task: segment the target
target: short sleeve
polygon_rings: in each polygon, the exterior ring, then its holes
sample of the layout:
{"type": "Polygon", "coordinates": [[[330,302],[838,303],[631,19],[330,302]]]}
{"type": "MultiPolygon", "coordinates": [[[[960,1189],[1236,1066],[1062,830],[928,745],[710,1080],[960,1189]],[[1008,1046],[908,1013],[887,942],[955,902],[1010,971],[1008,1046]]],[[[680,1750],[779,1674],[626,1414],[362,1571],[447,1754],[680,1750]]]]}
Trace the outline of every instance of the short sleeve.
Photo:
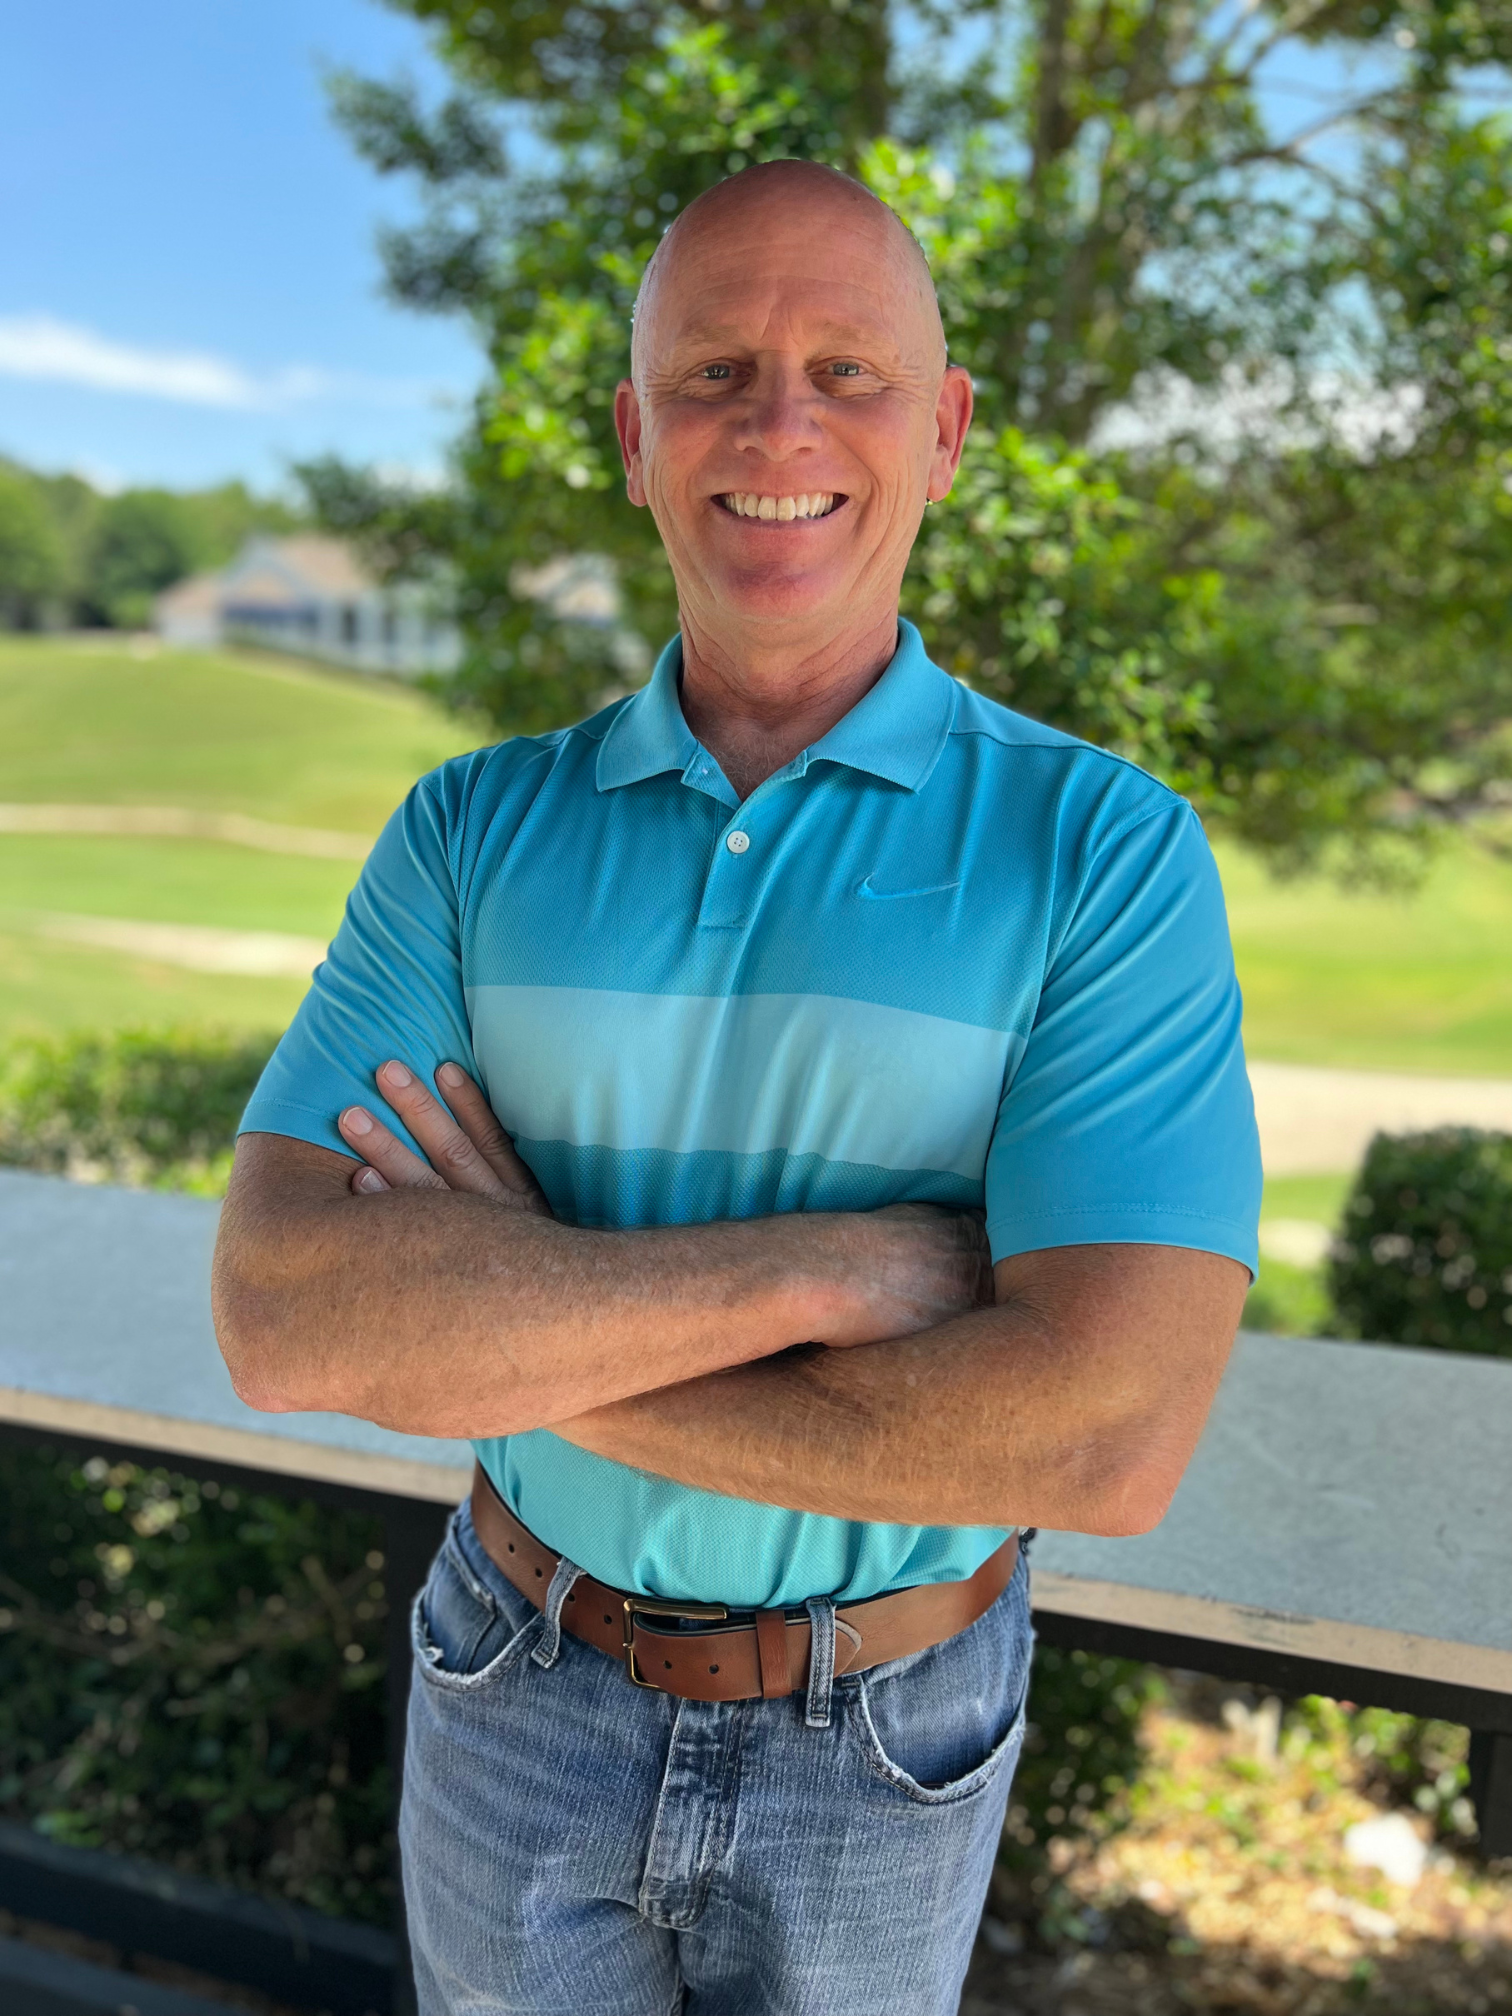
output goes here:
{"type": "Polygon", "coordinates": [[[449,855],[445,802],[436,777],[422,779],[387,824],[364,867],[328,956],[317,969],[309,992],[261,1077],[238,1131],[280,1133],[351,1155],[336,1128],[336,1117],[348,1105],[359,1102],[378,1114],[406,1143],[417,1144],[376,1091],[374,1073],[383,1062],[397,1057],[429,1083],[439,1063],[450,1059],[475,1072],[461,973],[459,899],[449,855]]]}
{"type": "Polygon", "coordinates": [[[1255,1272],[1261,1177],[1258,1137],[1241,1042],[1241,1006],[1218,871],[1200,824],[1184,802],[1167,803],[1101,844],[1084,874],[1052,957],[1032,1030],[1000,1107],[986,1167],[986,1202],[993,1259],[1045,1248],[1091,1243],[1160,1244],[1226,1254],[1255,1272]]]}

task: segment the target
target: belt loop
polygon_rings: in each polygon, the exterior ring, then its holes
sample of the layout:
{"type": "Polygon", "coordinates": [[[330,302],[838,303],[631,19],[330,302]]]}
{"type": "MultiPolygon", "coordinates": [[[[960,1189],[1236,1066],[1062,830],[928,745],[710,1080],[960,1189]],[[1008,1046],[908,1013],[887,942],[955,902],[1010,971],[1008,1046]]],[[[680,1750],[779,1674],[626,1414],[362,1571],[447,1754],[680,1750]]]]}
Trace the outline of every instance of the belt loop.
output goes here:
{"type": "Polygon", "coordinates": [[[807,1727],[819,1729],[830,1727],[831,1718],[831,1697],[835,1659],[835,1605],[830,1597],[812,1597],[806,1603],[811,1629],[810,1666],[805,1718],[807,1727]]]}
{"type": "Polygon", "coordinates": [[[550,1669],[559,1660],[561,1645],[561,1611],[569,1593],[584,1571],[563,1556],[559,1561],[550,1583],[543,1608],[544,1628],[539,1642],[530,1655],[534,1662],[544,1669],[550,1669]]]}

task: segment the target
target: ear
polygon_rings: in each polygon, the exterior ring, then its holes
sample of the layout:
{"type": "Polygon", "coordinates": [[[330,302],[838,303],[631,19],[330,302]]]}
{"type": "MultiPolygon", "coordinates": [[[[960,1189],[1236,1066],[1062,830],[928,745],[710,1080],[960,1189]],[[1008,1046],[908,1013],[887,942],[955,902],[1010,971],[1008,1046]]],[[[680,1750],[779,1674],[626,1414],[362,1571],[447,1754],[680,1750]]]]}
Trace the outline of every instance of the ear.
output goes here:
{"type": "Polygon", "coordinates": [[[632,505],[644,507],[647,501],[642,474],[641,447],[642,424],[638,398],[631,379],[626,378],[617,385],[615,397],[615,424],[626,474],[627,494],[632,505]]]}
{"type": "Polygon", "coordinates": [[[946,370],[939,393],[936,410],[937,439],[931,460],[926,494],[931,501],[938,501],[949,494],[962,454],[973,411],[974,395],[970,373],[961,365],[949,365],[946,370]]]}

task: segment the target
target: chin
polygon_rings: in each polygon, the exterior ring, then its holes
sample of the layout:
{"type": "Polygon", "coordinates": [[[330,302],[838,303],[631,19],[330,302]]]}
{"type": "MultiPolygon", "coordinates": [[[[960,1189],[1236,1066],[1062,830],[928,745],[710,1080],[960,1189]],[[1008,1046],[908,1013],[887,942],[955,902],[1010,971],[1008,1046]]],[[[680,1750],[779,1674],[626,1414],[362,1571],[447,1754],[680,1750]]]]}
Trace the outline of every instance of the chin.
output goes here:
{"type": "Polygon", "coordinates": [[[832,580],[811,575],[775,576],[764,570],[758,574],[745,573],[708,582],[717,605],[737,618],[755,622],[803,622],[833,612],[839,626],[844,624],[848,612],[846,587],[832,580]]]}

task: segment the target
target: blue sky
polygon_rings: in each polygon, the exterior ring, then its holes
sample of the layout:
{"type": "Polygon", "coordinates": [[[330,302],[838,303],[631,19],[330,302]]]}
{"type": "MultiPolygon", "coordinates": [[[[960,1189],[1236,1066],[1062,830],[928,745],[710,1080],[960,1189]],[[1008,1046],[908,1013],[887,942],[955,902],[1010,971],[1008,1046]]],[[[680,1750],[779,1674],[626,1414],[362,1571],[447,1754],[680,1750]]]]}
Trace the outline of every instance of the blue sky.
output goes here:
{"type": "Polygon", "coordinates": [[[405,215],[405,192],[359,162],[326,113],[322,66],[439,78],[418,25],[366,0],[73,0],[66,6],[12,6],[0,37],[0,452],[45,469],[73,468],[111,482],[205,483],[240,475],[265,488],[281,485],[287,460],[327,450],[418,469],[435,468],[481,370],[478,354],[463,324],[404,312],[382,299],[374,233],[381,220],[405,215]]]}

